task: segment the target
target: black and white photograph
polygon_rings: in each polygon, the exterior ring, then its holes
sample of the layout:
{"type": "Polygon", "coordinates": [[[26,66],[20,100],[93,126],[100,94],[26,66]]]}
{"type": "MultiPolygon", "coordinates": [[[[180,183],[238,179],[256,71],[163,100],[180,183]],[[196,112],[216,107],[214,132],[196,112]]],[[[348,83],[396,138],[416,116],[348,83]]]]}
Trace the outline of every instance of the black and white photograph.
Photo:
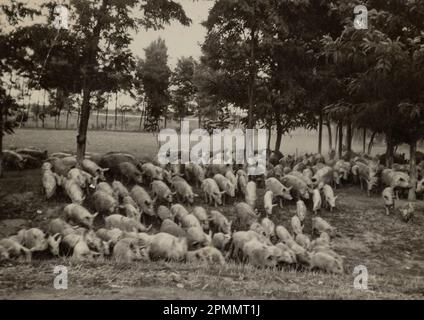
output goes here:
{"type": "Polygon", "coordinates": [[[269,311],[257,301],[294,300],[424,300],[424,0],[0,0],[0,300],[181,300],[154,311],[163,318],[206,318],[210,315],[268,318],[269,311]],[[191,305],[188,300],[210,301],[202,308],[191,305]]]}

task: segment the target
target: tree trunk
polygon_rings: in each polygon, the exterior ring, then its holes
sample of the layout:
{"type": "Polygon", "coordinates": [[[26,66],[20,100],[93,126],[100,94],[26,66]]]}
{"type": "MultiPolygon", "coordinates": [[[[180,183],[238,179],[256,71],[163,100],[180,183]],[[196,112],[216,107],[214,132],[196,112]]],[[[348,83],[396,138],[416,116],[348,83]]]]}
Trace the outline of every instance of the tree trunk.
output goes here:
{"type": "Polygon", "coordinates": [[[343,122],[341,121],[339,121],[338,128],[339,128],[338,137],[338,158],[341,159],[343,154],[343,122]]]}
{"type": "Polygon", "coordinates": [[[353,135],[352,128],[352,124],[350,120],[349,120],[346,127],[346,146],[348,154],[350,154],[352,150],[352,139],[353,135]]]}
{"type": "Polygon", "coordinates": [[[253,129],[254,122],[253,115],[254,103],[254,99],[255,75],[256,71],[255,62],[255,47],[256,37],[255,32],[256,34],[256,28],[252,26],[250,33],[251,42],[250,43],[250,58],[248,92],[248,129],[253,129]]]}
{"type": "Polygon", "coordinates": [[[45,128],[45,114],[46,98],[46,90],[44,90],[43,105],[42,112],[43,116],[42,117],[42,128],[45,128]]]}
{"type": "Polygon", "coordinates": [[[391,168],[394,160],[394,147],[393,140],[391,134],[392,133],[386,133],[386,146],[387,144],[386,153],[386,167],[391,168]]]}
{"type": "Polygon", "coordinates": [[[201,126],[201,114],[199,111],[198,116],[198,127],[200,130],[201,126]]]}
{"type": "Polygon", "coordinates": [[[69,116],[71,112],[71,105],[69,104],[66,117],[66,122],[65,126],[67,130],[68,128],[69,120],[69,116]]]}
{"type": "Polygon", "coordinates": [[[4,105],[0,105],[0,178],[4,177],[3,176],[3,145],[4,127],[4,115],[6,111],[6,107],[4,105]]]}
{"type": "Polygon", "coordinates": [[[365,128],[363,128],[363,151],[364,155],[366,151],[366,137],[367,129],[365,128]]]}
{"type": "Polygon", "coordinates": [[[375,136],[376,134],[376,132],[373,132],[370,138],[370,140],[368,146],[367,154],[370,155],[372,150],[373,145],[375,136]]]}
{"type": "Polygon", "coordinates": [[[78,108],[77,113],[77,127],[79,127],[80,119],[80,108],[78,108]]]}
{"type": "Polygon", "coordinates": [[[410,144],[410,173],[411,181],[410,179],[411,187],[409,190],[408,199],[410,201],[415,201],[416,199],[416,194],[417,176],[418,176],[417,172],[416,157],[417,145],[417,141],[415,141],[410,144]]]}
{"type": "Polygon", "coordinates": [[[109,129],[108,128],[108,105],[106,105],[105,116],[105,130],[109,129]]]}
{"type": "Polygon", "coordinates": [[[267,134],[268,132],[267,145],[267,150],[270,150],[271,141],[272,131],[272,125],[268,125],[268,130],[267,134]]]}
{"type": "Polygon", "coordinates": [[[100,109],[97,109],[96,120],[96,129],[99,130],[99,115],[100,109]]]}
{"type": "Polygon", "coordinates": [[[115,130],[117,130],[117,126],[118,108],[117,109],[118,103],[118,92],[116,92],[115,99],[115,113],[114,124],[115,130]]]}
{"type": "Polygon", "coordinates": [[[323,117],[322,112],[321,110],[319,115],[318,132],[318,153],[321,154],[322,152],[322,137],[323,121],[323,117]]]}
{"type": "Polygon", "coordinates": [[[329,148],[329,152],[331,152],[333,148],[332,133],[331,122],[329,121],[325,124],[327,125],[328,137],[329,148]]]}
{"type": "Polygon", "coordinates": [[[339,125],[337,122],[335,130],[335,144],[334,142],[335,147],[335,151],[337,151],[338,143],[339,129],[339,125]]]}
{"type": "Polygon", "coordinates": [[[283,132],[283,128],[282,126],[278,121],[277,126],[277,133],[275,147],[274,151],[280,151],[281,144],[282,140],[283,132]]]}
{"type": "Polygon", "coordinates": [[[83,97],[80,123],[78,127],[77,144],[77,161],[80,165],[83,160],[85,155],[88,125],[90,113],[90,99],[91,91],[86,84],[83,90],[83,97]]]}

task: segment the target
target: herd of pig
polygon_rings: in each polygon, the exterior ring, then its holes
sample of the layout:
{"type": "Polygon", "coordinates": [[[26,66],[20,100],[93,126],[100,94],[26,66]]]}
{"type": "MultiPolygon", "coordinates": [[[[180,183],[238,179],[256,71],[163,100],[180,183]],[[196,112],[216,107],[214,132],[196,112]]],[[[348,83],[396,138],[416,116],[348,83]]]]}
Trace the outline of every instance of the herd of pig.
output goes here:
{"type": "MultiPolygon", "coordinates": [[[[24,149],[25,154],[41,162],[43,193],[47,199],[54,197],[66,197],[69,203],[60,210],[60,217],[51,220],[42,230],[38,228],[20,230],[17,234],[0,240],[0,259],[24,258],[28,260],[39,257],[67,256],[75,260],[93,259],[99,257],[110,257],[120,263],[163,259],[167,260],[221,264],[230,261],[249,263],[257,267],[274,267],[288,265],[311,269],[318,269],[332,273],[343,273],[343,257],[332,250],[331,240],[336,234],[335,228],[316,214],[323,208],[333,210],[337,204],[333,189],[347,183],[365,184],[368,194],[382,185],[385,208],[389,214],[394,206],[395,192],[410,187],[409,176],[398,168],[386,169],[373,159],[363,155],[356,156],[349,160],[329,160],[318,154],[304,156],[297,158],[273,152],[269,155],[265,172],[263,176],[248,176],[246,168],[235,164],[172,164],[162,165],[151,159],[138,159],[132,154],[121,152],[111,152],[104,154],[88,153],[79,167],[75,155],[63,152],[51,154],[35,149],[24,149]],[[281,214],[283,205],[287,201],[296,201],[296,212],[290,220],[290,228],[274,224],[272,217],[281,214]],[[230,221],[228,213],[220,211],[219,207],[226,203],[233,204],[230,221]],[[310,218],[312,227],[309,234],[304,233],[305,220],[310,218]],[[260,186],[266,189],[262,201],[258,201],[257,190],[260,186]],[[197,186],[200,195],[195,193],[192,186],[197,186]],[[201,206],[202,199],[211,209],[201,206]],[[313,213],[309,218],[307,204],[313,213]]],[[[401,211],[404,218],[409,219],[413,212],[413,206],[409,205],[401,211]]],[[[13,161],[20,161],[19,152],[8,151],[13,161]]]]}

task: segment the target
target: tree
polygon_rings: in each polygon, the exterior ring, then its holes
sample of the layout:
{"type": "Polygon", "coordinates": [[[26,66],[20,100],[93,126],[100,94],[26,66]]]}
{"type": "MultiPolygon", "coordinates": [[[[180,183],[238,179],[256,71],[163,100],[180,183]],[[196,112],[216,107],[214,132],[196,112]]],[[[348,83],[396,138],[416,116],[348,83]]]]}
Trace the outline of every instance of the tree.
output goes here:
{"type": "Polygon", "coordinates": [[[145,126],[148,131],[157,131],[160,118],[164,113],[166,118],[166,109],[170,101],[168,89],[170,83],[171,71],[167,64],[168,55],[167,54],[167,48],[164,40],[160,38],[157,40],[152,42],[145,50],[145,54],[146,56],[144,60],[140,59],[137,66],[136,76],[141,80],[138,82],[142,84],[143,91],[146,97],[147,109],[147,123],[145,126]]]}
{"type": "Polygon", "coordinates": [[[197,64],[195,60],[191,57],[183,57],[178,60],[177,65],[171,76],[171,86],[173,87],[171,91],[171,102],[174,109],[174,117],[180,121],[180,127],[182,119],[193,112],[192,108],[190,108],[193,104],[197,90],[196,86],[194,85],[193,80],[195,69],[197,64]]]}

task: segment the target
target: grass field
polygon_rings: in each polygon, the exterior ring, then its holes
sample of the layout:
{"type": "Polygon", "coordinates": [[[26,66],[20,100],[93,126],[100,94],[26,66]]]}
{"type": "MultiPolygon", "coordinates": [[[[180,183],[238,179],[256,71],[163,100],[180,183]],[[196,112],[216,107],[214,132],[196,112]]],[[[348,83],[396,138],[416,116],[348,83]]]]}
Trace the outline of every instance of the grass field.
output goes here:
{"type": "MultiPolygon", "coordinates": [[[[335,212],[322,211],[320,215],[338,229],[339,236],[333,240],[335,251],[345,256],[345,266],[346,274],[338,276],[300,270],[259,270],[249,266],[230,264],[223,267],[161,262],[140,263],[129,265],[118,265],[108,261],[98,261],[90,263],[74,263],[68,260],[61,260],[3,263],[0,267],[0,298],[7,299],[91,299],[162,298],[223,299],[227,298],[292,299],[424,299],[424,252],[422,231],[424,227],[424,201],[417,201],[415,219],[406,224],[396,215],[386,217],[380,196],[376,194],[369,198],[355,186],[345,186],[335,192],[339,197],[335,212]],[[57,265],[69,266],[69,290],[55,290],[53,286],[54,275],[53,268],[57,265]],[[369,274],[368,291],[353,289],[353,268],[358,265],[366,266],[369,274]]],[[[22,227],[45,226],[51,218],[58,216],[61,208],[68,200],[62,195],[48,201],[43,200],[41,193],[41,174],[39,170],[20,171],[6,171],[4,179],[0,179],[0,238],[12,234],[22,227]]],[[[103,152],[114,150],[126,150],[139,156],[155,154],[157,147],[153,134],[144,133],[89,132],[88,151],[103,152]]],[[[75,143],[75,133],[71,131],[37,130],[17,130],[16,136],[6,136],[6,146],[35,146],[51,151],[72,150],[75,143]]],[[[294,203],[290,203],[273,215],[274,222],[288,227],[295,210],[294,203]]],[[[231,218],[233,214],[233,203],[221,208],[222,212],[231,218]]],[[[310,213],[304,231],[310,234],[310,213]]],[[[259,200],[263,195],[264,189],[259,189],[259,200]]],[[[262,201],[259,201],[259,211],[263,212],[262,201]]],[[[204,204],[198,198],[197,204],[204,204]]]]}

